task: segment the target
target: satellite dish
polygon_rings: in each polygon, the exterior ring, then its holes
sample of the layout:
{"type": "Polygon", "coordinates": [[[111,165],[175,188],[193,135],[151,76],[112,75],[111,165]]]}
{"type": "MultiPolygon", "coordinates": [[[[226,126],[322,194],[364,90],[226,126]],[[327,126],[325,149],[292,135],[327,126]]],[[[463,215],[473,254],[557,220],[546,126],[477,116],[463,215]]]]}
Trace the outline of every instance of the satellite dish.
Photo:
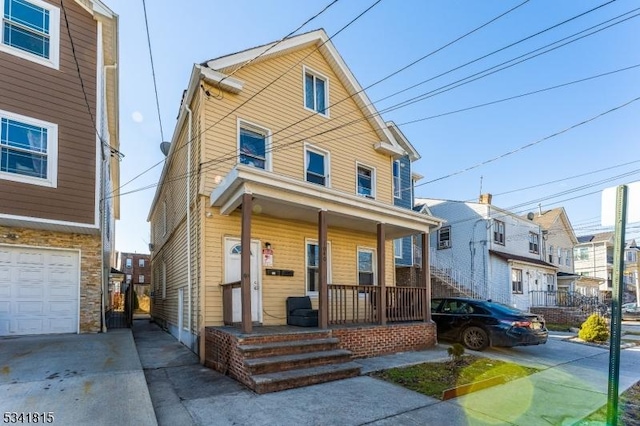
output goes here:
{"type": "Polygon", "coordinates": [[[529,220],[533,220],[535,216],[533,212],[529,212],[527,215],[527,219],[529,220]]]}
{"type": "Polygon", "coordinates": [[[160,144],[160,148],[161,152],[165,155],[165,158],[168,154],[171,146],[171,143],[165,141],[160,144]]]}

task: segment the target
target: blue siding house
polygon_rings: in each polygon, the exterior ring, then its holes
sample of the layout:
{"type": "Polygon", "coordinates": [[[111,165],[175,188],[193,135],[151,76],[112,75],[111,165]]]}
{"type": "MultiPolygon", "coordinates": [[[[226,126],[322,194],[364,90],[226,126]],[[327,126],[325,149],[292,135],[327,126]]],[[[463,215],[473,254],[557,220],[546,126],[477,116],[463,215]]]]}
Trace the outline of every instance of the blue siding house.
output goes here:
{"type": "MultiPolygon", "coordinates": [[[[394,122],[386,122],[387,126],[397,141],[406,153],[393,161],[393,177],[394,205],[400,207],[408,209],[413,209],[414,203],[414,183],[423,177],[412,172],[412,163],[420,159],[420,155],[397,126],[394,122]]],[[[414,253],[414,237],[405,237],[394,241],[394,247],[396,271],[396,281],[397,285],[413,286],[416,281],[416,275],[414,253]]]]}

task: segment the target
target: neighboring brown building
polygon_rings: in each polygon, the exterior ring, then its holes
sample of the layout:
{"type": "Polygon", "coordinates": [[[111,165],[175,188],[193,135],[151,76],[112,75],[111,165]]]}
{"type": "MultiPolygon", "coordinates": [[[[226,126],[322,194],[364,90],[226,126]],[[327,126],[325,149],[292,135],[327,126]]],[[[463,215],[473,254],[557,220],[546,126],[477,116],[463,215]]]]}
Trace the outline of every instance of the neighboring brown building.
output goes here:
{"type": "Polygon", "coordinates": [[[108,197],[119,185],[118,88],[118,17],[99,0],[0,0],[2,30],[0,34],[0,299],[0,336],[34,334],[96,332],[104,329],[104,301],[100,295],[106,294],[110,269],[114,264],[114,222],[119,216],[118,197],[108,197]]]}
{"type": "Polygon", "coordinates": [[[151,285],[151,273],[150,256],[149,254],[129,253],[121,253],[118,262],[118,269],[125,274],[124,283],[128,284],[132,283],[135,285],[151,285]]]}

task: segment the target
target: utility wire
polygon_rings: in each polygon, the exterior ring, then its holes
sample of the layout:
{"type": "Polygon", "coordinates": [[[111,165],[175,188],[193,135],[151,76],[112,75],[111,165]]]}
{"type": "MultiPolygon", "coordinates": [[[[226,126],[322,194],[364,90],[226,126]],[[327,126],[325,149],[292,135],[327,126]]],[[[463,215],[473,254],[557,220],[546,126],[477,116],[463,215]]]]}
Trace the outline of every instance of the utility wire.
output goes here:
{"type": "Polygon", "coordinates": [[[151,66],[154,87],[155,97],[160,130],[161,136],[161,141],[165,141],[164,137],[160,106],[158,93],[156,76],[151,44],[151,40],[150,35],[146,5],[146,0],[142,0],[142,2],[144,13],[145,25],[151,66]]]}

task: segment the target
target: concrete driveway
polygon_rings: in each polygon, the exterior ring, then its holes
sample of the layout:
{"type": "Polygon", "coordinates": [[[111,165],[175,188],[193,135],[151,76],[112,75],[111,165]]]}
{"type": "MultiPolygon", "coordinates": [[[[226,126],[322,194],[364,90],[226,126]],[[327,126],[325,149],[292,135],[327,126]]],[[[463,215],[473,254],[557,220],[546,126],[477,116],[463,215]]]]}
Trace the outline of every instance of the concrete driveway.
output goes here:
{"type": "Polygon", "coordinates": [[[53,413],[54,424],[71,425],[134,425],[157,425],[144,375],[130,330],[116,330],[100,334],[28,336],[0,338],[0,411],[23,413],[53,413]]]}

